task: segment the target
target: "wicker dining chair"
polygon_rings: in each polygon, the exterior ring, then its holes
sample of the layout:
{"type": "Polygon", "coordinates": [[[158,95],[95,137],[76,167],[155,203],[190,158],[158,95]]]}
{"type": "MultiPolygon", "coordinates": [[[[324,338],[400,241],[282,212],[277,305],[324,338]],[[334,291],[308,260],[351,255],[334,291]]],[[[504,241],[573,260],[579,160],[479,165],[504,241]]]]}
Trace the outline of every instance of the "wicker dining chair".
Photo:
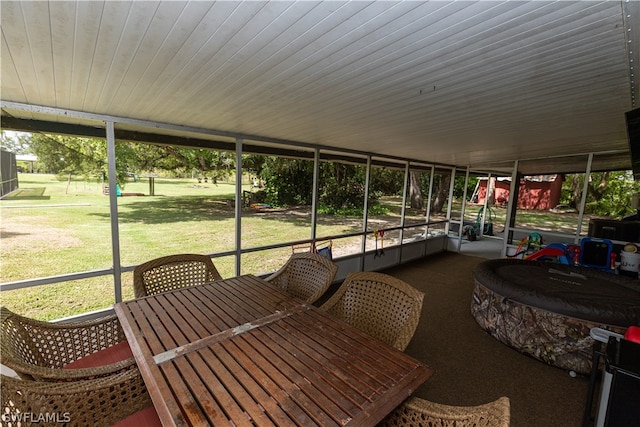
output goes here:
{"type": "Polygon", "coordinates": [[[510,402],[508,397],[502,397],[492,402],[475,406],[452,406],[432,402],[416,397],[412,397],[405,401],[381,422],[377,427],[506,427],[510,426],[510,402]]]}
{"type": "Polygon", "coordinates": [[[387,274],[374,272],[357,272],[349,274],[341,286],[320,308],[325,311],[341,319],[352,326],[402,351],[406,348],[415,333],[421,314],[424,294],[403,281],[387,274]]]}
{"type": "Polygon", "coordinates": [[[59,425],[84,427],[89,426],[145,426],[149,427],[162,425],[152,403],[138,368],[105,377],[67,382],[45,382],[25,380],[3,375],[0,382],[1,397],[2,425],[19,425],[26,426],[59,425]]]}
{"type": "Polygon", "coordinates": [[[328,289],[331,285],[334,279],[338,269],[337,265],[326,257],[315,253],[294,253],[280,269],[265,279],[267,281],[277,286],[292,296],[302,299],[311,304],[317,301],[328,289]]]}
{"type": "Polygon", "coordinates": [[[132,353],[117,317],[113,314],[99,319],[77,322],[63,322],[55,323],[36,320],[16,314],[4,306],[0,306],[0,362],[14,371],[23,379],[46,381],[77,380],[110,375],[136,366],[132,353]]]}
{"type": "Polygon", "coordinates": [[[153,259],[141,264],[134,269],[134,294],[136,298],[162,293],[177,289],[223,279],[220,275],[209,256],[197,254],[176,254],[153,259]]]}

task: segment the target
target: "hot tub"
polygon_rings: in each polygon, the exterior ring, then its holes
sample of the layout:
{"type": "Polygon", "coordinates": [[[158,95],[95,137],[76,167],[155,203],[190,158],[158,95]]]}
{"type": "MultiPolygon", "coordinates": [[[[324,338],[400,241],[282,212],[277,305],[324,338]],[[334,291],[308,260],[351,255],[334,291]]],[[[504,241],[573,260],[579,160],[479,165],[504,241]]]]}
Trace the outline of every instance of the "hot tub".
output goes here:
{"type": "Polygon", "coordinates": [[[629,325],[640,325],[640,281],[589,268],[565,265],[541,261],[529,261],[514,259],[497,259],[480,263],[474,271],[475,285],[471,302],[471,312],[478,324],[495,338],[521,352],[551,365],[584,374],[590,373],[593,341],[589,336],[590,328],[598,327],[622,334],[629,325]]]}

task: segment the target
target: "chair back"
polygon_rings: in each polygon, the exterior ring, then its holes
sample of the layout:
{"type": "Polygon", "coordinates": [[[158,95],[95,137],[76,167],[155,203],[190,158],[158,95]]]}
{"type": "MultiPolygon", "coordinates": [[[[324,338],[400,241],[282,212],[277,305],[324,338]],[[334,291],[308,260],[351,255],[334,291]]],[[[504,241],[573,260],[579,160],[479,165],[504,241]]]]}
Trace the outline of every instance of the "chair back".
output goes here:
{"type": "Polygon", "coordinates": [[[312,305],[315,302],[329,289],[338,271],[338,266],[332,261],[326,257],[315,253],[306,252],[308,253],[294,253],[280,269],[264,280],[273,284],[294,297],[299,298],[312,305]]]}
{"type": "Polygon", "coordinates": [[[186,287],[222,279],[209,256],[197,254],[175,254],[154,259],[137,266],[134,270],[134,294],[136,298],[162,293],[186,287]]]}
{"type": "Polygon", "coordinates": [[[23,379],[47,381],[75,380],[108,375],[129,368],[136,364],[132,356],[125,359],[100,364],[97,356],[117,347],[122,343],[126,343],[126,339],[116,315],[78,322],[44,322],[19,315],[0,305],[0,355],[2,364],[13,370],[23,379]],[[64,369],[67,365],[89,356],[93,357],[94,365],[80,369],[64,369]]]}
{"type": "Polygon", "coordinates": [[[492,402],[475,406],[453,406],[432,402],[416,397],[412,397],[405,401],[381,422],[377,427],[431,427],[435,426],[444,427],[510,427],[510,402],[508,397],[502,397],[492,402]]]}
{"type": "Polygon", "coordinates": [[[270,283],[274,284],[292,296],[302,299],[311,304],[317,301],[328,289],[331,285],[334,279],[338,269],[337,265],[326,257],[315,253],[293,253],[284,266],[266,279],[270,283]]]}
{"type": "MultiPolygon", "coordinates": [[[[134,368],[111,376],[88,380],[65,382],[45,382],[24,380],[2,375],[0,381],[2,418],[9,425],[20,425],[17,421],[22,421],[21,425],[32,425],[30,421],[35,421],[35,418],[19,418],[20,416],[49,417],[42,425],[52,425],[95,426],[111,426],[150,406],[151,401],[139,370],[134,368]]],[[[37,421],[34,425],[40,425],[37,421]]]]}
{"type": "Polygon", "coordinates": [[[421,314],[424,294],[403,281],[387,274],[374,272],[351,272],[340,287],[320,308],[337,317],[354,327],[402,351],[406,348],[415,333],[421,314]]]}
{"type": "Polygon", "coordinates": [[[4,306],[0,306],[0,349],[2,357],[2,363],[7,365],[7,362],[12,365],[12,361],[21,361],[28,364],[39,365],[50,365],[50,363],[38,348],[35,341],[30,338],[29,330],[37,329],[39,321],[35,321],[16,314],[4,306]]]}

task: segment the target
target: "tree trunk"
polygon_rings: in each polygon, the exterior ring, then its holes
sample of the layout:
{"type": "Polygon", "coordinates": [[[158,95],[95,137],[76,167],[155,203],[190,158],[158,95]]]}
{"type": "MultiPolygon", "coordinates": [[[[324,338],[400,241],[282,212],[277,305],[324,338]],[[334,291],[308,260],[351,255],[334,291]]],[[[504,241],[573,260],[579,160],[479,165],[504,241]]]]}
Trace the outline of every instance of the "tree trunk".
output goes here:
{"type": "Polygon", "coordinates": [[[421,190],[419,177],[419,173],[411,171],[410,174],[410,204],[411,208],[418,209],[422,209],[424,205],[424,197],[421,190]]]}
{"type": "Polygon", "coordinates": [[[437,214],[442,213],[443,207],[449,193],[450,179],[451,178],[449,174],[441,175],[436,191],[436,197],[434,198],[432,207],[431,212],[437,214]]]}
{"type": "Polygon", "coordinates": [[[594,180],[599,177],[600,181],[597,187],[592,185],[592,181],[589,182],[588,189],[589,194],[593,200],[599,200],[603,195],[606,189],[610,174],[610,172],[605,172],[603,173],[599,173],[591,174],[591,178],[594,180]]]}
{"type": "Polygon", "coordinates": [[[68,194],[68,190],[70,186],[72,177],[72,173],[70,171],[68,175],[67,185],[65,190],[65,194],[68,194]]]}
{"type": "Polygon", "coordinates": [[[581,198],[581,189],[579,175],[577,174],[572,174],[571,193],[571,207],[575,209],[579,209],[581,198]]]}
{"type": "Polygon", "coordinates": [[[487,205],[491,205],[489,206],[495,205],[495,197],[496,181],[496,177],[492,177],[488,180],[487,184],[486,195],[487,205]]]}

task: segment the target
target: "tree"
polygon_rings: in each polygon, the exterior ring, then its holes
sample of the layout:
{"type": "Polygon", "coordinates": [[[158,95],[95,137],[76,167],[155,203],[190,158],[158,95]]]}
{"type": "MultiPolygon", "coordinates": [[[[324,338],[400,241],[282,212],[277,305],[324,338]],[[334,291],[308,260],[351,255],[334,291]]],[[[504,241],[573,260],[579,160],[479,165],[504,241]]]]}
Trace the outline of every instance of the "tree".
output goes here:
{"type": "Polygon", "coordinates": [[[374,198],[369,200],[374,202],[382,195],[402,195],[402,191],[404,187],[404,170],[384,167],[372,167],[370,175],[370,192],[376,192],[376,194],[369,194],[374,198]]]}
{"type": "Polygon", "coordinates": [[[434,181],[434,192],[435,196],[432,200],[431,212],[435,214],[442,213],[444,205],[448,198],[450,184],[450,180],[451,176],[448,172],[443,174],[436,174],[434,181]]]}
{"type": "Polygon", "coordinates": [[[424,197],[421,185],[420,179],[421,173],[414,171],[410,171],[410,204],[411,208],[418,209],[422,209],[424,206],[424,197]]]}
{"type": "MultiPolygon", "coordinates": [[[[134,173],[156,173],[160,171],[171,175],[180,177],[197,170],[200,175],[210,175],[214,180],[228,175],[235,168],[232,154],[218,151],[123,141],[117,141],[115,146],[117,183],[124,189],[128,176],[134,173]]],[[[88,179],[95,176],[106,177],[107,154],[106,149],[106,140],[34,133],[27,139],[29,150],[38,156],[39,162],[47,172],[71,176],[73,174],[81,175],[88,179]]]]}
{"type": "Polygon", "coordinates": [[[595,200],[599,200],[603,195],[607,188],[607,184],[610,176],[610,172],[605,172],[603,173],[593,173],[590,175],[590,179],[588,188],[589,196],[595,200]],[[596,186],[595,182],[598,182],[596,186]]]}
{"type": "MultiPolygon", "coordinates": [[[[264,183],[264,190],[267,203],[278,205],[312,205],[313,187],[313,161],[306,160],[259,156],[255,155],[243,158],[243,168],[257,175],[264,183]]],[[[327,213],[335,213],[362,209],[364,202],[365,167],[355,165],[333,162],[321,162],[319,176],[318,202],[322,210],[327,213]]],[[[397,192],[397,178],[392,178],[396,171],[387,171],[380,168],[372,174],[372,188],[376,185],[382,187],[387,191],[391,189],[397,192]]],[[[378,199],[376,194],[371,194],[370,201],[378,199]]]]}
{"type": "MultiPolygon", "coordinates": [[[[28,142],[29,150],[38,157],[38,162],[45,171],[54,174],[65,175],[70,183],[72,175],[79,175],[88,180],[93,179],[107,179],[107,145],[106,140],[58,135],[48,135],[40,133],[34,133],[29,136],[28,142]]],[[[115,146],[116,162],[116,182],[123,189],[130,173],[141,170],[153,170],[163,159],[176,157],[163,147],[159,146],[122,141],[118,141],[115,146]]],[[[171,162],[167,160],[164,167],[174,168],[184,166],[184,162],[171,162]]]]}
{"type": "Polygon", "coordinates": [[[182,175],[191,168],[192,161],[182,153],[180,149],[169,146],[139,143],[124,141],[117,141],[116,146],[116,165],[117,169],[140,173],[156,173],[159,171],[169,171],[178,176],[182,175]]]}
{"type": "Polygon", "coordinates": [[[494,205],[495,203],[496,178],[493,175],[488,181],[487,183],[486,196],[487,201],[487,205],[494,205]]]}
{"type": "Polygon", "coordinates": [[[40,133],[31,134],[29,141],[30,150],[38,157],[38,161],[47,172],[66,176],[69,185],[73,174],[81,175],[88,179],[92,177],[101,176],[106,162],[106,145],[105,140],[72,137],[57,135],[47,135],[40,133]]]}
{"type": "Polygon", "coordinates": [[[211,178],[212,182],[217,182],[218,180],[227,179],[234,173],[236,167],[235,162],[235,153],[215,150],[183,148],[185,147],[175,148],[169,147],[167,148],[174,156],[183,158],[184,166],[193,170],[197,170],[200,176],[211,178]]]}
{"type": "Polygon", "coordinates": [[[11,134],[4,131],[0,131],[0,147],[2,150],[10,152],[16,154],[26,154],[30,153],[29,146],[29,134],[22,132],[11,132],[11,134]]]}
{"type": "MultiPolygon", "coordinates": [[[[585,209],[586,213],[612,217],[620,217],[634,212],[631,206],[631,196],[640,190],[640,183],[634,181],[631,171],[612,171],[610,172],[595,172],[590,174],[590,178],[587,184],[587,192],[585,209]]],[[[584,184],[585,174],[570,174],[563,183],[562,190],[561,203],[566,204],[576,209],[580,206],[584,184]]]]}
{"type": "MultiPolygon", "coordinates": [[[[465,193],[465,185],[466,177],[461,175],[455,177],[454,182],[454,188],[453,195],[455,199],[462,199],[465,193]]],[[[469,176],[468,182],[466,184],[466,195],[467,201],[470,201],[473,194],[473,190],[478,182],[478,178],[475,176],[469,176]]]]}
{"type": "Polygon", "coordinates": [[[319,190],[319,201],[320,205],[325,207],[328,212],[341,212],[353,210],[361,211],[364,204],[364,193],[366,173],[366,168],[356,165],[334,162],[323,162],[321,165],[321,174],[320,178],[321,186],[319,190]]]}
{"type": "Polygon", "coordinates": [[[313,173],[313,163],[306,160],[288,159],[272,157],[265,157],[263,162],[259,162],[255,159],[252,160],[254,167],[259,164],[260,165],[259,176],[265,183],[266,200],[270,203],[277,205],[310,205],[312,201],[313,173]]]}
{"type": "MultiPolygon", "coordinates": [[[[632,171],[609,172],[606,182],[606,190],[602,191],[595,201],[595,206],[593,206],[595,213],[612,217],[622,217],[631,214],[637,213],[631,206],[632,198],[633,194],[640,192],[640,182],[634,181],[632,171]]],[[[588,206],[591,208],[591,202],[588,206]]]]}

